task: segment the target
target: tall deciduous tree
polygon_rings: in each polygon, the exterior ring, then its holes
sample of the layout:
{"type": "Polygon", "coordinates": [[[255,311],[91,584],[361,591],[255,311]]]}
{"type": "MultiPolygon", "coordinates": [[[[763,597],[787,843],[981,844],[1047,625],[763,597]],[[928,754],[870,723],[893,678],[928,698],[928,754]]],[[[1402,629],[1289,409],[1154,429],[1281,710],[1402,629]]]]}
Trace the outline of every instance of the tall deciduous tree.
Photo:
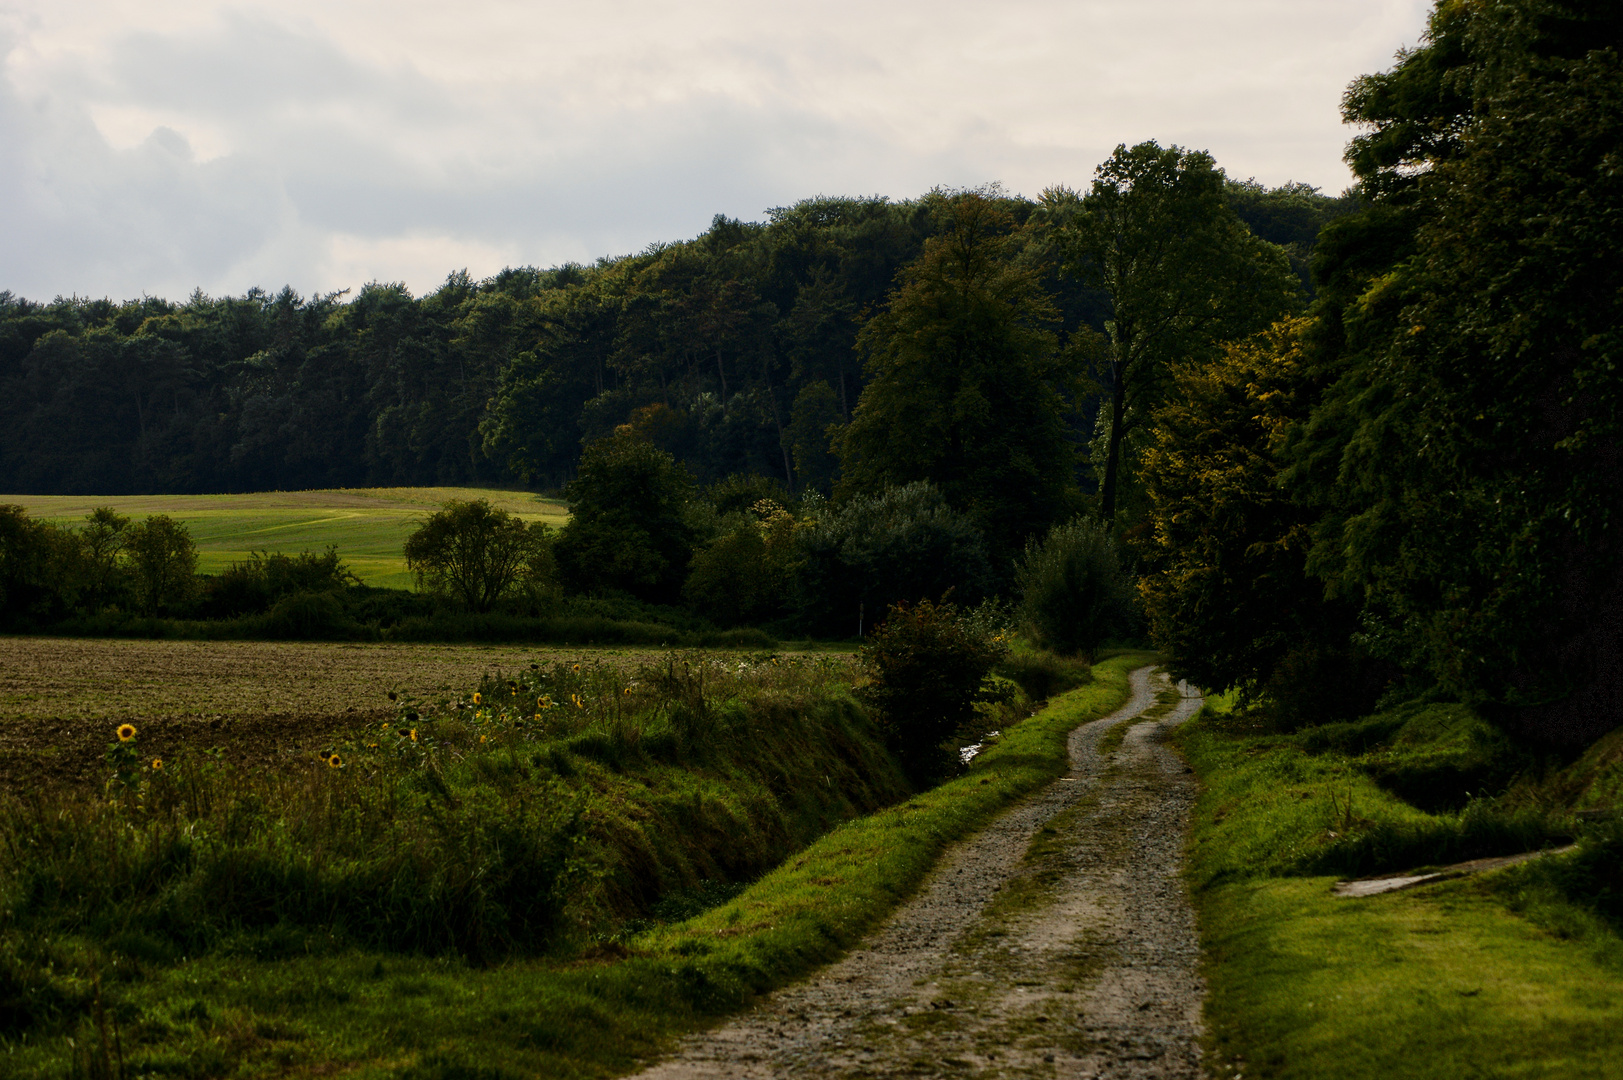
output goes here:
{"type": "Polygon", "coordinates": [[[1063,423],[1064,402],[1058,389],[1066,375],[1053,329],[1055,310],[1032,272],[1015,263],[1014,218],[992,193],[973,191],[934,196],[940,231],[904,271],[884,310],[865,324],[858,339],[870,380],[839,443],[843,471],[837,494],[877,493],[895,485],[928,480],[985,533],[995,554],[1006,558],[1019,551],[1025,539],[1068,514],[1074,499],[1074,453],[1063,423]]]}
{"type": "Polygon", "coordinates": [[[1120,147],[1098,168],[1090,192],[1080,198],[1063,188],[1044,193],[1045,208],[1062,226],[1071,271],[1110,296],[1109,341],[1102,368],[1109,400],[1102,417],[1106,424],[1099,505],[1106,520],[1114,520],[1122,486],[1124,445],[1163,397],[1169,365],[1210,358],[1219,342],[1258,331],[1300,304],[1300,287],[1284,251],[1253,236],[1225,200],[1225,178],[1207,153],[1149,143],[1120,147]]]}
{"type": "Polygon", "coordinates": [[[1333,384],[1293,448],[1293,490],[1321,510],[1310,565],[1333,590],[1363,602],[1370,636],[1456,692],[1551,740],[1580,743],[1616,725],[1623,678],[1623,549],[1616,536],[1623,506],[1617,479],[1623,468],[1623,177],[1623,19],[1616,6],[1563,0],[1496,0],[1478,4],[1438,3],[1423,47],[1404,55],[1394,70],[1354,82],[1345,100],[1345,116],[1364,127],[1348,155],[1373,204],[1367,212],[1337,223],[1323,246],[1326,288],[1317,363],[1333,384]]]}

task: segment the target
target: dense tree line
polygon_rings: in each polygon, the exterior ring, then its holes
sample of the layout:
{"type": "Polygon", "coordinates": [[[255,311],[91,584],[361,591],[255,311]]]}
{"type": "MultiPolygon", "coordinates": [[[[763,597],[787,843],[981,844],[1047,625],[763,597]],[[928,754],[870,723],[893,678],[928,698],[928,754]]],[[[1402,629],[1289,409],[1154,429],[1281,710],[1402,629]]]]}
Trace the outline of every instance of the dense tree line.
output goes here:
{"type": "Polygon", "coordinates": [[[1325,227],[1310,260],[1319,294],[1308,315],[1172,371],[1173,390],[1154,414],[1142,475],[1151,504],[1146,593],[1153,625],[1184,673],[1212,687],[1234,686],[1275,698],[1300,720],[1358,713],[1384,692],[1436,688],[1554,742],[1582,743],[1617,725],[1623,670],[1623,563],[1616,536],[1623,517],[1618,426],[1623,397],[1623,159],[1623,15],[1616,6],[1573,0],[1439,1],[1424,42],[1389,71],[1356,80],[1343,100],[1346,119],[1362,129],[1348,149],[1364,204],[1325,227]]]}
{"type": "MultiPolygon", "coordinates": [[[[853,419],[888,331],[872,324],[929,241],[956,228],[950,192],[911,200],[819,198],[771,212],[763,224],[717,218],[704,236],[587,266],[511,269],[479,283],[458,272],[427,296],[414,297],[400,284],[371,283],[352,296],[251,292],[241,297],[33,302],[0,292],[0,490],[22,493],[192,493],[362,485],[499,483],[558,489],[575,475],[584,446],[629,422],[679,459],[702,484],[739,472],[774,476],[790,490],[832,491],[843,473],[835,430],[853,419]]],[[[1086,444],[1106,387],[1079,331],[1104,332],[1110,297],[1064,270],[1068,256],[1044,203],[982,192],[983,270],[1023,289],[1023,309],[1004,332],[1036,333],[1044,388],[1009,384],[1004,398],[1040,410],[1047,438],[1086,444]]],[[[1275,190],[1217,179],[1230,207],[1296,263],[1304,259],[1319,225],[1349,205],[1295,185],[1275,190]]],[[[1094,486],[1087,454],[1072,447],[1058,459],[1022,465],[1051,471],[1037,486],[1094,486]]],[[[988,353],[977,386],[998,390],[999,358],[988,353]]],[[[904,290],[947,272],[940,254],[904,290]]]]}

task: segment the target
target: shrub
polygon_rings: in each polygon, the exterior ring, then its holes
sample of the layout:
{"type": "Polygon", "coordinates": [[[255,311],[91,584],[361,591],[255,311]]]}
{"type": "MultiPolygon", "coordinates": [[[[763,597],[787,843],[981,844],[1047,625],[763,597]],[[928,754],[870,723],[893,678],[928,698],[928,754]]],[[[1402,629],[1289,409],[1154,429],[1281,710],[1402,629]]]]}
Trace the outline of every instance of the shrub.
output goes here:
{"type": "Polygon", "coordinates": [[[18,505],[0,505],[0,624],[25,625],[58,618],[72,607],[78,595],[82,558],[79,540],[72,532],[49,523],[31,519],[24,508],[18,505]]]}
{"type": "Polygon", "coordinates": [[[735,526],[695,553],[683,595],[697,610],[724,626],[768,620],[781,612],[786,601],[793,568],[795,520],[780,503],[765,498],[752,505],[748,513],[735,516],[735,526]]]}
{"type": "Polygon", "coordinates": [[[329,592],[302,592],[284,596],[275,603],[265,619],[265,630],[270,637],[298,640],[321,640],[355,636],[361,633],[362,627],[348,616],[338,598],[329,592]]]}
{"type": "Polygon", "coordinates": [[[859,698],[876,709],[888,744],[916,785],[942,779],[956,759],[949,741],[975,716],[975,705],[1002,698],[986,678],[1007,650],[1000,637],[983,634],[949,602],[933,603],[925,599],[916,605],[894,604],[883,623],[876,628],[859,654],[866,680],[857,690],[859,698]]]}
{"type": "Polygon", "coordinates": [[[1031,540],[1015,572],[1021,598],[1019,616],[1037,641],[1060,653],[1090,653],[1108,638],[1130,632],[1136,620],[1132,579],[1122,570],[1108,526],[1080,518],[1053,528],[1042,541],[1031,540]]]}
{"type": "Polygon", "coordinates": [[[1024,650],[1010,653],[995,668],[996,674],[1018,684],[1030,702],[1038,702],[1093,681],[1090,664],[1078,658],[1061,656],[1047,650],[1024,650]]]}
{"type": "MultiPolygon", "coordinates": [[[[893,604],[944,595],[950,590],[960,603],[975,604],[990,590],[991,570],[984,539],[967,517],[952,510],[936,487],[924,481],[888,488],[879,494],[853,497],[837,509],[820,508],[807,513],[808,519],[795,535],[799,563],[796,589],[799,618],[811,632],[844,637],[858,630],[859,612],[865,611],[870,624],[893,604]]],[[[821,501],[807,500],[808,507],[821,501]]]]}
{"type": "Polygon", "coordinates": [[[233,563],[224,571],[206,582],[204,607],[208,614],[227,617],[266,611],[281,598],[300,593],[336,593],[360,583],[340,561],[335,547],[330,546],[320,554],[304,551],[296,554],[252,552],[247,560],[233,563]]]}

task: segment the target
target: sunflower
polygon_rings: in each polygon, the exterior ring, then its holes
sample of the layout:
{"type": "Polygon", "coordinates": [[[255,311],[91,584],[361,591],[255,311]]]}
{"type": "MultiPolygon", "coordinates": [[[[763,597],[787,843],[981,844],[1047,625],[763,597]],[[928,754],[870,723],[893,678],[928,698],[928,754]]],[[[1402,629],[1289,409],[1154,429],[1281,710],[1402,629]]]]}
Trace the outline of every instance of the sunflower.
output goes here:
{"type": "Polygon", "coordinates": [[[573,665],[572,671],[579,673],[581,666],[578,662],[573,665]]]}
{"type": "Polygon", "coordinates": [[[152,770],[161,771],[163,768],[163,760],[160,758],[154,758],[151,764],[152,770]]]}
{"type": "Polygon", "coordinates": [[[578,709],[579,708],[584,709],[584,703],[578,694],[572,694],[571,699],[578,709]]]}
{"type": "Polygon", "coordinates": [[[472,701],[475,706],[482,704],[482,698],[480,692],[473,692],[472,701]]]}
{"type": "Polygon", "coordinates": [[[340,768],[343,764],[341,757],[338,753],[332,753],[325,759],[328,766],[332,768],[340,768]]]}
{"type": "Polygon", "coordinates": [[[544,709],[549,709],[553,707],[553,703],[550,696],[542,696],[538,702],[538,707],[544,709]]]}
{"type": "Polygon", "coordinates": [[[417,742],[417,730],[414,728],[409,731],[409,737],[413,742],[417,742]]]}
{"type": "Polygon", "coordinates": [[[486,743],[487,739],[486,735],[481,734],[479,740],[481,744],[486,743]]]}
{"type": "Polygon", "coordinates": [[[117,737],[120,742],[128,742],[133,740],[137,734],[137,730],[133,724],[126,723],[119,726],[116,733],[117,737]]]}

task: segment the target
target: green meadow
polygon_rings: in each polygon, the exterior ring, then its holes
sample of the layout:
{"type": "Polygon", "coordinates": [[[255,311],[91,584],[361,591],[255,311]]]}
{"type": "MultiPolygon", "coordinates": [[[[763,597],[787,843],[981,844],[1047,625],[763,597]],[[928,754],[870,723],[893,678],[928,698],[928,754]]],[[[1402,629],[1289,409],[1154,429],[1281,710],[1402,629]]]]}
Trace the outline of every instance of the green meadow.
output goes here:
{"type": "Polygon", "coordinates": [[[1621,754],[1616,738],[1571,767],[1547,772],[1498,731],[1461,705],[1416,703],[1357,721],[1288,734],[1272,732],[1217,701],[1176,737],[1203,784],[1190,839],[1187,878],[1199,913],[1209,994],[1205,1014],[1211,1075],[1336,1080],[1388,1077],[1620,1077],[1617,1033],[1623,1022],[1623,950],[1615,888],[1619,835],[1614,824],[1587,825],[1565,809],[1614,792],[1621,754]],[[1579,850],[1492,872],[1359,899],[1337,898],[1331,888],[1338,878],[1424,870],[1467,859],[1563,845],[1576,837],[1579,850]],[[1395,795],[1394,788],[1446,793],[1452,786],[1460,797],[1426,811],[1395,795]]]}
{"type": "Polygon", "coordinates": [[[335,546],[348,567],[368,586],[410,588],[413,584],[402,553],[404,540],[424,517],[450,499],[483,499],[528,521],[541,521],[558,528],[567,518],[566,504],[525,492],[470,488],[411,487],[407,488],[367,488],[219,495],[64,496],[0,495],[0,503],[21,504],[31,516],[64,525],[78,525],[94,508],[106,506],[137,519],[164,513],[186,524],[198,546],[200,573],[213,574],[254,551],[292,553],[335,546]]]}

